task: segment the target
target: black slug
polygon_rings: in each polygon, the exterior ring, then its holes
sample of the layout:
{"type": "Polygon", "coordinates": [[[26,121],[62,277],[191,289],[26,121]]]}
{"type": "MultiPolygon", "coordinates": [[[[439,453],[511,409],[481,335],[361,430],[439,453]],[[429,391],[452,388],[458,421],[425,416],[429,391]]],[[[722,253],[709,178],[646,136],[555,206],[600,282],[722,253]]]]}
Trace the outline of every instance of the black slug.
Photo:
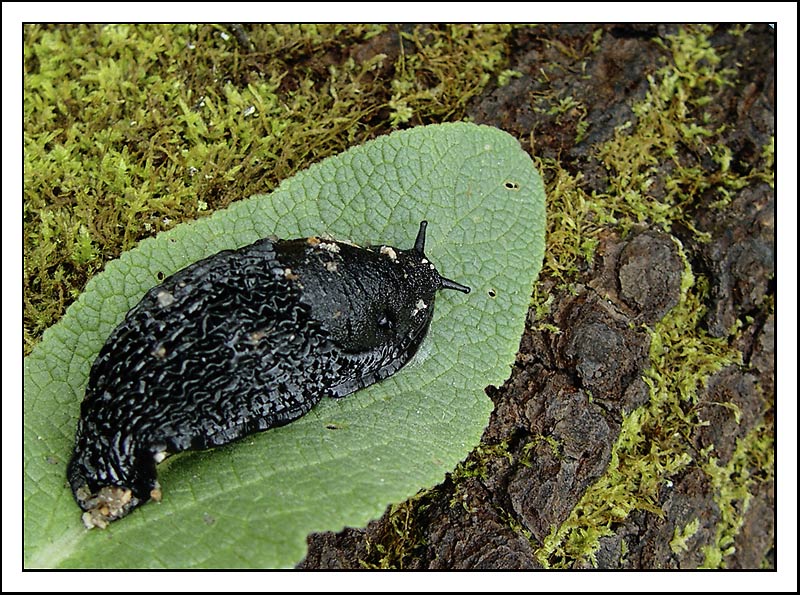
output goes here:
{"type": "Polygon", "coordinates": [[[440,276],[424,253],[426,222],[422,220],[413,249],[403,250],[386,246],[361,247],[315,237],[290,240],[261,240],[237,250],[226,250],[184,268],[147,292],[109,337],[92,366],[78,424],[74,452],[67,469],[68,480],[87,527],[104,527],[147,501],[162,498],[155,466],[170,454],[222,445],[247,435],[291,422],[309,411],[322,397],[342,397],[390,376],[410,360],[417,351],[432,320],[436,291],[449,288],[468,293],[469,288],[440,276]]]}

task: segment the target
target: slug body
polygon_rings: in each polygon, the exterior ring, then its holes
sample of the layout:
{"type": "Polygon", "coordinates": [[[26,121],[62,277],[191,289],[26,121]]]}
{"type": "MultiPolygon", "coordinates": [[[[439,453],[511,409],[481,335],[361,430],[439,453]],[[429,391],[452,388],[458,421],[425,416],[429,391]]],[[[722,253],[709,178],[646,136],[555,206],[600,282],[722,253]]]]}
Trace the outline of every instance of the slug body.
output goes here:
{"type": "Polygon", "coordinates": [[[87,527],[103,527],[151,499],[160,500],[161,492],[156,477],[156,464],[170,454],[219,446],[255,432],[289,423],[306,413],[324,397],[340,398],[392,375],[415,355],[429,327],[437,291],[446,288],[469,292],[469,288],[442,277],[424,255],[426,222],[422,221],[414,247],[408,251],[385,246],[365,248],[315,237],[291,240],[261,240],[237,250],[226,250],[186,267],[149,291],[111,334],[91,368],[67,477],[87,527]]]}

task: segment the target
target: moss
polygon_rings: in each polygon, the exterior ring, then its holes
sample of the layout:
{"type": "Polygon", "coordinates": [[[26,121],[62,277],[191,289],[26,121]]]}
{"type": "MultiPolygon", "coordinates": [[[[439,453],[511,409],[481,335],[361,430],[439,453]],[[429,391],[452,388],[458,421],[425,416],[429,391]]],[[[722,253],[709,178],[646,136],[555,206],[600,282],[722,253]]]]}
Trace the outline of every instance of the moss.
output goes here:
{"type": "Polygon", "coordinates": [[[593,214],[592,198],[582,186],[583,176],[580,172],[573,174],[567,171],[555,160],[538,158],[534,161],[548,182],[546,190],[547,210],[547,249],[544,257],[543,274],[558,280],[561,286],[569,285],[576,279],[585,265],[592,262],[598,244],[601,227],[597,223],[593,214]]]}
{"type": "Polygon", "coordinates": [[[373,569],[402,569],[407,568],[411,560],[425,544],[422,532],[422,526],[417,517],[428,508],[431,496],[430,491],[422,491],[413,498],[400,504],[391,506],[388,513],[388,522],[384,525],[386,532],[379,541],[373,541],[368,538],[365,543],[366,551],[366,559],[359,559],[359,563],[362,568],[373,569]]]}
{"type": "Polygon", "coordinates": [[[737,441],[737,446],[730,460],[722,464],[716,456],[708,456],[701,468],[710,476],[714,492],[714,500],[719,508],[721,519],[715,527],[715,544],[703,546],[704,561],[701,568],[722,568],[726,566],[725,557],[735,552],[734,541],[744,523],[745,517],[752,497],[750,491],[755,482],[772,481],[774,478],[774,438],[771,431],[762,424],[755,428],[742,439],[737,441]]]}
{"type": "Polygon", "coordinates": [[[523,446],[518,460],[519,464],[529,467],[532,467],[531,455],[538,447],[540,443],[544,443],[549,449],[553,457],[557,460],[563,460],[562,445],[556,439],[550,436],[540,434],[531,436],[531,439],[523,446]]]}
{"type": "MultiPolygon", "coordinates": [[[[636,224],[651,224],[668,231],[679,222],[692,229],[692,208],[698,198],[710,193],[718,198],[713,207],[722,208],[730,201],[731,193],[762,180],[774,187],[774,138],[763,147],[757,167],[750,168],[744,173],[737,173],[730,167],[732,152],[721,140],[726,126],[714,124],[705,108],[713,103],[724,87],[732,85],[737,72],[719,67],[721,60],[707,38],[712,30],[709,26],[681,27],[674,36],[654,40],[669,53],[671,60],[649,78],[650,88],[644,100],[631,106],[636,119],[617,126],[612,139],[595,147],[597,157],[606,167],[610,184],[605,192],[587,192],[582,174],[567,172],[556,159],[538,159],[537,164],[547,181],[548,219],[548,250],[545,257],[544,273],[567,284],[577,277],[585,264],[590,263],[604,229],[609,225],[624,233],[636,224]]],[[[545,95],[550,107],[539,110],[552,114],[583,107],[569,96],[560,100],[545,95]]]]}
{"type": "Polygon", "coordinates": [[[258,25],[239,31],[216,25],[29,25],[24,27],[24,350],[26,354],[106,262],[144,238],[186,220],[206,215],[240,198],[270,190],[299,169],[398,126],[462,119],[468,101],[502,71],[508,26],[449,26],[400,28],[381,25],[258,25]],[[380,50],[397,50],[394,61],[380,50]]]}
{"type": "Polygon", "coordinates": [[[741,354],[729,346],[727,340],[710,337],[702,328],[701,321],[705,313],[704,300],[707,295],[707,283],[695,279],[687,262],[685,269],[681,301],[653,328],[650,352],[651,367],[643,377],[650,390],[650,402],[624,417],[620,434],[612,450],[611,460],[605,473],[596,483],[589,487],[566,521],[554,529],[536,553],[540,563],[554,567],[569,567],[575,561],[588,560],[593,563],[600,537],[613,534],[612,526],[623,521],[635,510],[643,510],[663,517],[659,496],[662,487],[695,462],[687,443],[690,435],[699,422],[694,407],[708,377],[728,365],[741,362],[741,354]]]}
{"type": "Polygon", "coordinates": [[[684,551],[688,551],[689,547],[688,542],[696,533],[700,526],[700,519],[696,517],[683,528],[675,527],[672,538],[669,544],[672,551],[677,554],[684,551]]]}
{"type": "Polygon", "coordinates": [[[774,185],[773,162],[766,147],[760,165],[743,173],[736,173],[730,166],[732,152],[722,141],[725,124],[715,124],[708,109],[726,86],[733,84],[737,72],[719,67],[721,60],[708,41],[711,27],[681,27],[677,34],[658,41],[670,54],[673,60],[649,78],[650,88],[644,100],[632,106],[636,122],[627,122],[615,129],[614,138],[597,147],[597,154],[609,173],[610,186],[606,192],[593,194],[590,206],[595,222],[616,225],[624,231],[634,224],[647,222],[668,231],[678,222],[693,230],[691,208],[699,198],[709,194],[717,198],[716,208],[726,206],[732,193],[760,179],[774,185]],[[669,164],[670,175],[662,181],[665,164],[669,164]],[[663,192],[652,192],[658,183],[663,184],[663,192]]]}
{"type": "MultiPolygon", "coordinates": [[[[692,230],[692,209],[696,198],[710,192],[716,195],[715,208],[724,208],[733,192],[761,180],[774,184],[770,146],[763,148],[760,166],[738,175],[730,166],[731,150],[721,142],[723,128],[706,121],[703,110],[734,76],[732,71],[716,69],[720,61],[707,41],[707,28],[683,28],[664,45],[674,59],[650,79],[650,90],[643,101],[632,107],[637,120],[618,127],[612,139],[596,148],[598,156],[609,172],[610,187],[603,193],[585,191],[581,173],[571,174],[553,160],[538,161],[548,181],[548,250],[545,257],[544,273],[560,281],[561,287],[569,287],[587,263],[591,262],[603,231],[610,225],[624,234],[636,224],[651,224],[668,231],[678,222],[692,230]],[[653,191],[665,163],[671,163],[670,176],[662,181],[664,192],[653,191]],[[711,172],[701,157],[710,153],[711,172]],[[689,147],[692,151],[678,151],[679,147],[689,147]]],[[[651,357],[652,367],[645,377],[651,396],[648,404],[626,416],[607,471],[583,496],[564,523],[554,528],[535,553],[543,566],[568,567],[584,561],[594,564],[601,537],[613,535],[614,528],[636,509],[662,516],[658,491],[674,476],[693,464],[705,464],[694,459],[685,442],[699,422],[692,408],[708,377],[728,364],[741,362],[741,353],[729,347],[728,341],[710,338],[702,329],[708,281],[695,277],[685,256],[686,267],[681,302],[652,330],[651,357]]],[[[742,517],[724,520],[718,529],[722,546],[712,549],[724,557],[724,546],[738,530],[742,517]]],[[[691,526],[673,540],[674,548],[690,536],[691,526]]],[[[546,311],[546,304],[534,297],[537,312],[546,311]]],[[[721,488],[715,497],[724,499],[721,488]]],[[[710,566],[715,560],[707,554],[710,566]]]]}
{"type": "MultiPolygon", "coordinates": [[[[504,457],[510,462],[514,463],[514,457],[509,448],[509,444],[508,440],[504,440],[496,444],[479,444],[467,459],[459,464],[450,475],[458,488],[462,479],[474,477],[481,479],[486,479],[488,472],[488,466],[491,459],[499,457],[504,457]]],[[[451,508],[455,502],[461,501],[457,492],[451,501],[451,508]]]]}
{"type": "Polygon", "coordinates": [[[523,76],[521,72],[514,70],[508,69],[502,71],[498,76],[497,83],[498,87],[503,87],[510,83],[513,78],[519,78],[523,76]]]}
{"type": "MultiPolygon", "coordinates": [[[[723,142],[724,125],[715,125],[706,110],[725,86],[732,83],[736,72],[719,68],[721,60],[708,41],[710,27],[683,27],[662,42],[672,59],[650,79],[650,89],[643,101],[633,106],[636,119],[617,128],[611,140],[597,147],[597,155],[609,172],[609,188],[601,193],[585,191],[581,174],[569,174],[555,161],[540,161],[548,180],[548,248],[543,271],[568,287],[592,256],[603,230],[610,226],[624,234],[636,224],[654,225],[668,231],[678,222],[702,240],[707,238],[692,226],[692,210],[699,196],[716,197],[713,208],[724,208],[738,189],[760,182],[774,183],[774,140],[763,148],[757,166],[738,174],[730,167],[732,151],[723,142]]],[[[651,330],[650,368],[644,377],[650,392],[649,404],[626,415],[607,470],[601,479],[589,487],[566,521],[553,529],[535,553],[539,562],[548,567],[570,567],[585,560],[594,564],[601,537],[612,535],[615,527],[637,509],[661,516],[659,489],[692,464],[701,467],[711,478],[723,517],[717,528],[717,544],[705,550],[707,567],[722,567],[741,524],[749,496],[747,468],[771,467],[769,460],[753,461],[754,457],[767,458],[774,447],[771,431],[757,432],[758,438],[742,441],[733,459],[720,468],[713,458],[696,460],[686,440],[700,423],[693,407],[709,376],[730,364],[741,364],[742,354],[731,346],[733,338],[713,339],[702,329],[709,284],[705,278],[695,276],[684,254],[685,269],[680,303],[651,330]]],[[[694,533],[690,525],[674,536],[671,546],[678,549],[694,533]]]]}
{"type": "Polygon", "coordinates": [[[545,293],[541,290],[539,285],[535,285],[533,295],[531,301],[531,307],[534,312],[532,328],[537,331],[544,331],[556,335],[561,334],[561,330],[558,326],[544,322],[546,316],[550,313],[552,306],[555,301],[555,296],[551,293],[545,293]]]}

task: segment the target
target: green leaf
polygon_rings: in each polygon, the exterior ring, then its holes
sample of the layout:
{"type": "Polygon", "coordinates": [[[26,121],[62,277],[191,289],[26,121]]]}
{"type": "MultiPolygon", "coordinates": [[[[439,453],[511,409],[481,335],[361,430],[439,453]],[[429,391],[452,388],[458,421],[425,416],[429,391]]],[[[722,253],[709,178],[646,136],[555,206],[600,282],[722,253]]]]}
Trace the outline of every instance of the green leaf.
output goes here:
{"type": "Polygon", "coordinates": [[[533,283],[541,265],[544,247],[544,193],[541,179],[514,137],[494,128],[458,123],[420,127],[382,137],[315,165],[284,182],[275,192],[238,202],[227,209],[146,240],[106,266],[24,362],[24,554],[26,567],[177,568],[222,567],[289,567],[304,558],[308,533],[363,525],[382,514],[386,507],[438,483],[477,445],[493,407],[483,388],[505,382],[519,345],[533,283]],[[440,293],[430,332],[416,358],[407,367],[385,381],[340,400],[326,400],[298,421],[214,450],[178,455],[159,465],[163,502],[146,504],[105,530],[85,530],[65,479],[65,466],[71,454],[80,404],[91,365],[108,335],[151,286],[178,269],[220,250],[242,246],[266,236],[297,237],[325,234],[362,244],[381,243],[410,248],[421,219],[429,220],[427,253],[442,274],[472,287],[472,294],[440,293]]]}

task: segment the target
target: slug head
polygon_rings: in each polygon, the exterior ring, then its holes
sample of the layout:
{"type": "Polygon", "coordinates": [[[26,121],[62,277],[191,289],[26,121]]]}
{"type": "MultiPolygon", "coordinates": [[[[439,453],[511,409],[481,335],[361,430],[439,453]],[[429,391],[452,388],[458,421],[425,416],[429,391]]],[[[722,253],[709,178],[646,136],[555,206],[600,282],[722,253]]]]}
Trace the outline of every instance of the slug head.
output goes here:
{"type": "Polygon", "coordinates": [[[467,293],[471,289],[440,275],[424,253],[427,222],[422,221],[413,249],[402,250],[386,246],[373,246],[365,249],[339,242],[311,244],[306,240],[301,254],[297,240],[282,243],[279,247],[282,262],[284,254],[291,255],[289,266],[302,286],[302,299],[312,308],[312,316],[328,330],[334,343],[343,354],[344,368],[341,382],[333,389],[334,396],[342,396],[389,376],[410,360],[418,349],[432,320],[436,293],[442,289],[453,289],[467,293]]]}

